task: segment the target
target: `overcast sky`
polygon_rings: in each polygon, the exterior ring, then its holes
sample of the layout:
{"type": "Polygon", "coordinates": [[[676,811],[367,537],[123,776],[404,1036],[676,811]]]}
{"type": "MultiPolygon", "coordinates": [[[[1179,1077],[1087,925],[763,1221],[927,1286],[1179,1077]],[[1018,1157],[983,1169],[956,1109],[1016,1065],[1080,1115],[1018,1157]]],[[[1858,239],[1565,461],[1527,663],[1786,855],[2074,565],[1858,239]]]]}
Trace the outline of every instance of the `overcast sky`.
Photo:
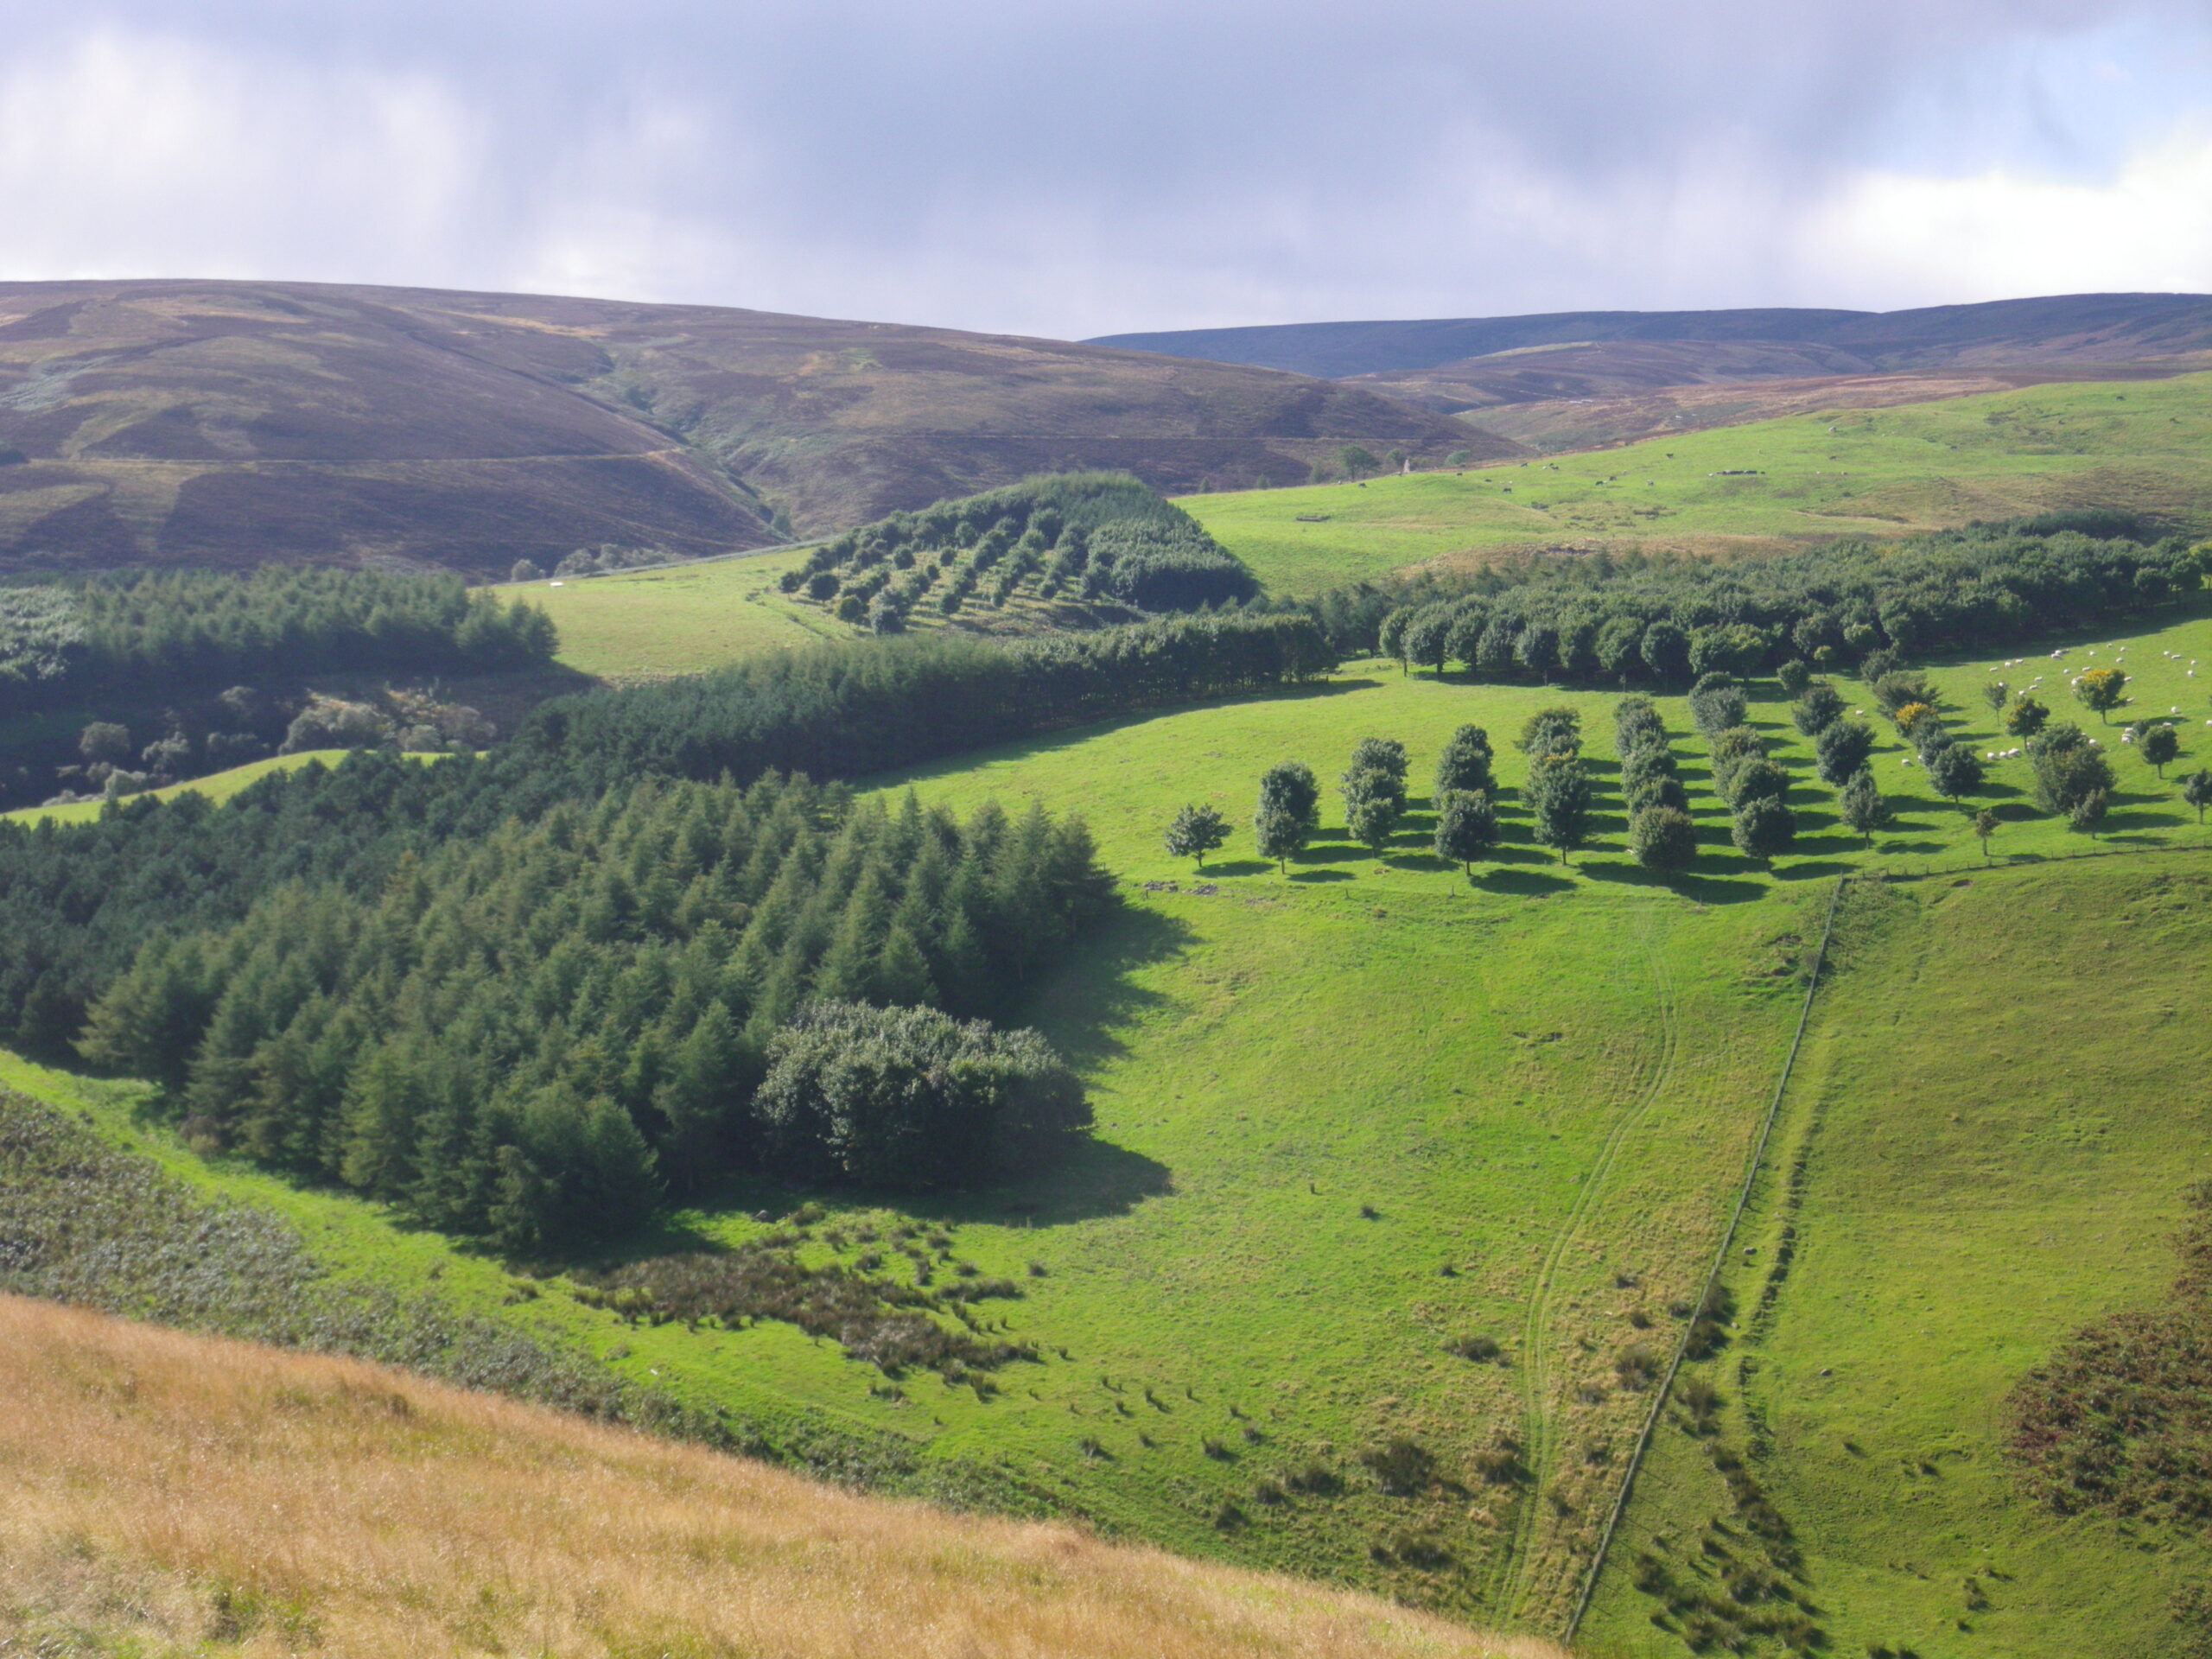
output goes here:
{"type": "Polygon", "coordinates": [[[1892,307],[2087,289],[2212,290],[2212,0],[33,0],[0,2],[0,278],[213,275],[369,282],[690,301],[1071,337],[1121,330],[1313,320],[1763,304],[1892,307]]]}

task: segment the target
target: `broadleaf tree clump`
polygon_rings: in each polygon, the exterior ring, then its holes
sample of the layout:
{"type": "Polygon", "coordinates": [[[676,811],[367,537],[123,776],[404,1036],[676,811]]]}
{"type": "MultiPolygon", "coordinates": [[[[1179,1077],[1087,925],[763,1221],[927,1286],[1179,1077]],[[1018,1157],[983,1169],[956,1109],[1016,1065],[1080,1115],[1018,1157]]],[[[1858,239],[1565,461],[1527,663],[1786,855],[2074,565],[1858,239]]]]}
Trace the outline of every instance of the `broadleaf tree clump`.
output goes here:
{"type": "Polygon", "coordinates": [[[1311,598],[1273,601],[1312,614],[1343,652],[1393,648],[1409,635],[1443,641],[1419,660],[1436,665],[1456,662],[1480,678],[1680,685],[1713,668],[1747,676],[1801,658],[1819,671],[1887,671],[1896,657],[1964,652],[2158,613],[2202,586],[2212,553],[2178,537],[2153,540],[2124,514],[2068,513],[1885,541],[1847,541],[1753,563],[1605,554],[1577,560],[1514,559],[1458,576],[1428,573],[1398,583],[1366,582],[1311,598]]]}
{"type": "Polygon", "coordinates": [[[999,1031],[982,1020],[960,1021],[935,1008],[821,1001],[805,1007],[772,1038],[766,1051],[766,1074],[751,1103],[770,1161],[787,1172],[813,1179],[847,1179],[876,1189],[929,1190],[1019,1173],[1049,1157],[1067,1138],[1090,1127],[1090,1113],[1081,1084],[1044,1038],[1033,1030],[999,1031]]]}

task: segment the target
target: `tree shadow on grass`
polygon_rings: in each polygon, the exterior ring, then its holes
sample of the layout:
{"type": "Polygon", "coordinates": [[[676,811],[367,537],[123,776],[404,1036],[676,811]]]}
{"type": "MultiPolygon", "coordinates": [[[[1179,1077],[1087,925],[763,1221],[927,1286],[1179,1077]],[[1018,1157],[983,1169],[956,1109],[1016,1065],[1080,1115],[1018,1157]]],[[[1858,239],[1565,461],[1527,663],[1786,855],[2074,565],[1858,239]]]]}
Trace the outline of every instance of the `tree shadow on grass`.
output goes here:
{"type": "Polygon", "coordinates": [[[1569,877],[1548,871],[1541,872],[1522,868],[1494,868],[1476,879],[1474,885],[1485,891],[1503,894],[1529,896],[1572,891],[1576,885],[1569,877]]]}
{"type": "Polygon", "coordinates": [[[1109,718],[1016,739],[872,776],[867,781],[872,788],[900,788],[969,772],[980,765],[1003,759],[1043,755],[1080,746],[1103,735],[1184,713],[1207,708],[1322,699],[1374,688],[1384,683],[1378,679],[1360,677],[1278,688],[1256,693],[1241,692],[1134,710],[1109,718]]]}
{"type": "Polygon", "coordinates": [[[1592,863],[1582,867],[1582,874],[1594,880],[1673,892],[1703,904],[1731,904],[1758,899],[1767,891],[1764,885],[1756,880],[1726,878],[1688,872],[1668,874],[1649,870],[1632,862],[1592,863]]]}
{"type": "Polygon", "coordinates": [[[1439,857],[1432,852],[1408,852],[1386,854],[1382,861],[1392,869],[1427,873],[1448,872],[1460,868],[1449,861],[1439,857]]]}
{"type": "Polygon", "coordinates": [[[950,1223],[977,1222],[1045,1228],[1128,1212],[1147,1199],[1173,1192],[1173,1171],[1157,1160],[1094,1135],[1076,1142],[1061,1163],[1031,1178],[990,1188],[902,1201],[899,1208],[919,1217],[950,1223]]]}
{"type": "Polygon", "coordinates": [[[1502,842],[1486,852],[1484,861],[1498,865],[1547,865],[1557,862],[1557,855],[1551,850],[1536,845],[1515,842],[1502,842]]]}
{"type": "Polygon", "coordinates": [[[1127,1046],[1113,1033],[1142,1014],[1160,1008],[1167,1000],[1159,993],[1137,985],[1130,976],[1135,969],[1179,957],[1197,937],[1190,923],[1181,916],[1149,906],[1122,905],[1100,923],[1084,946],[1044,978],[1030,986],[1028,1003],[1020,1021],[1038,1026],[1078,1071],[1086,1071],[1124,1053],[1127,1046]]]}
{"type": "Polygon", "coordinates": [[[1288,879],[1291,883],[1313,884],[1350,881],[1357,879],[1353,872],[1335,868],[1294,871],[1288,879]]]}
{"type": "Polygon", "coordinates": [[[1830,859],[1811,859],[1777,863],[1770,873],[1777,880],[1796,880],[1852,873],[1856,867],[1847,863],[1830,859]]]}
{"type": "Polygon", "coordinates": [[[1215,862],[1206,867],[1194,880],[1203,881],[1222,878],[1275,874],[1277,867],[1273,862],[1263,859],[1242,859],[1215,862]]]}

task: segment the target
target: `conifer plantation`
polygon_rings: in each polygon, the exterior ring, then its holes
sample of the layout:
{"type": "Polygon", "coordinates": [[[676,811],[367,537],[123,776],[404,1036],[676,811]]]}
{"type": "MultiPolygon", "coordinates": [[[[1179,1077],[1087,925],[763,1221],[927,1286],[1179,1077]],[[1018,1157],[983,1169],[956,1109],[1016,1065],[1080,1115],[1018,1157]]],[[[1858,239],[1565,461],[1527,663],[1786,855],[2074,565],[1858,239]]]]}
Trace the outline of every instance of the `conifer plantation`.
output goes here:
{"type": "Polygon", "coordinates": [[[181,685],[349,671],[477,673],[537,665],[550,661],[556,644],[553,625],[536,607],[467,590],[458,575],[369,569],[304,569],[270,564],[243,575],[209,570],[181,570],[0,589],[0,688],[22,706],[49,704],[126,683],[136,695],[181,685]]]}
{"type": "MultiPolygon", "coordinates": [[[[1084,1115],[1039,1039],[937,1122],[915,1146],[891,1120],[834,1126],[776,1118],[771,1137],[750,1109],[779,1027],[816,1001],[939,1008],[972,1020],[1004,1013],[1030,975],[1065,950],[1109,896],[1082,824],[1033,810],[1017,821],[987,805],[963,823],[915,805],[851,807],[841,791],[771,777],[746,788],[647,781],[400,862],[377,899],[365,906],[338,882],[285,885],[226,930],[151,939],[92,1008],[82,1051],[99,1064],[162,1080],[191,1139],[398,1203],[424,1224],[526,1251],[634,1228],[664,1190],[695,1191],[732,1170],[775,1162],[818,1173],[825,1161],[893,1186],[959,1183],[1043,1152],[1084,1115]]],[[[830,1036],[870,1037],[848,1020],[830,1036]]]]}

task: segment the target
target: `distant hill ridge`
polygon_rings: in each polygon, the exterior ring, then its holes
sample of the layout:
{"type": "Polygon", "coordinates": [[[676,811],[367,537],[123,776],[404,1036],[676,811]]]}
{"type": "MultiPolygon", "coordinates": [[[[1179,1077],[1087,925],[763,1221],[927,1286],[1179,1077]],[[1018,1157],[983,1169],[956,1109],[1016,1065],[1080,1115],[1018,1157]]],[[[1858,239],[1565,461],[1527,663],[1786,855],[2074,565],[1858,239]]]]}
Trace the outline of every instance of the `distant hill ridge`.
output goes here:
{"type": "Polygon", "coordinates": [[[1752,342],[1823,346],[1844,355],[1819,372],[2050,361],[2125,361],[2212,350],[2212,296],[2189,294],[2094,294],[2030,298],[1886,312],[1783,308],[1688,311],[1589,311],[1484,318],[1324,322],[1111,334],[1086,343],[1288,371],[1336,379],[1440,366],[1530,346],[1619,341],[1752,342]]]}
{"type": "Polygon", "coordinates": [[[1492,456],[1518,449],[1377,391],[1249,367],[1184,362],[1079,344],[714,307],[295,283],[168,280],[0,283],[0,573],[156,566],[392,563],[504,575],[519,557],[550,565],[582,545],[647,550],[678,559],[831,532],[1048,470],[1121,469],[1166,490],[1290,482],[1348,442],[1435,459],[1461,448],[1492,456]]]}

